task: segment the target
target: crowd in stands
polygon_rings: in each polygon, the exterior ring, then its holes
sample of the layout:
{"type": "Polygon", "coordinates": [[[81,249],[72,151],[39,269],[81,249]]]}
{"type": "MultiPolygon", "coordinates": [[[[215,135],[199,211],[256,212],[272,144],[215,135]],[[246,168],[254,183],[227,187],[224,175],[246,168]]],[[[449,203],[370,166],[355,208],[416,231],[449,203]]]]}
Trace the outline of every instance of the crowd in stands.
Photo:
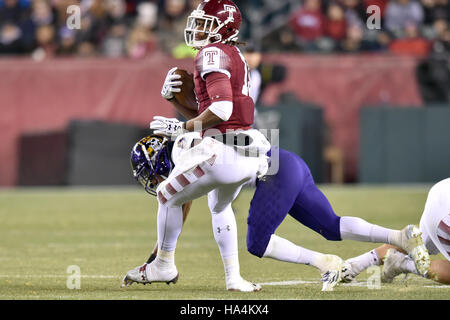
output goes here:
{"type": "MultiPolygon", "coordinates": [[[[189,14],[202,0],[9,0],[0,0],[0,54],[30,55],[37,59],[58,56],[94,56],[143,58],[158,50],[179,58],[193,55],[195,51],[185,46],[183,31],[189,14]],[[70,15],[66,9],[71,5],[78,5],[81,9],[81,20],[80,29],[67,28],[67,20],[70,15]]],[[[424,56],[436,51],[450,53],[450,0],[279,0],[274,3],[289,3],[288,11],[278,16],[278,24],[252,24],[250,13],[257,16],[259,10],[274,4],[273,0],[235,0],[244,17],[242,37],[258,44],[261,51],[288,51],[321,53],[388,52],[411,55],[424,56]],[[367,7],[376,5],[380,15],[377,21],[376,12],[367,13],[367,7]]]]}
{"type": "Polygon", "coordinates": [[[421,56],[426,56],[433,50],[439,50],[450,51],[450,0],[338,0],[334,1],[304,0],[302,7],[292,14],[287,25],[282,31],[282,46],[297,50],[317,52],[360,52],[389,51],[395,54],[403,54],[421,56]]]}
{"type": "Polygon", "coordinates": [[[186,24],[186,17],[199,2],[195,0],[162,0],[158,1],[122,0],[0,0],[0,53],[16,55],[21,54],[31,55],[37,59],[58,56],[73,56],[88,57],[92,56],[142,58],[147,56],[158,50],[175,55],[181,55],[192,54],[192,49],[185,48],[183,31],[186,24]],[[75,22],[71,17],[74,13],[66,9],[73,5],[77,5],[81,10],[80,28],[74,28],[67,24],[68,21],[75,22]]]}

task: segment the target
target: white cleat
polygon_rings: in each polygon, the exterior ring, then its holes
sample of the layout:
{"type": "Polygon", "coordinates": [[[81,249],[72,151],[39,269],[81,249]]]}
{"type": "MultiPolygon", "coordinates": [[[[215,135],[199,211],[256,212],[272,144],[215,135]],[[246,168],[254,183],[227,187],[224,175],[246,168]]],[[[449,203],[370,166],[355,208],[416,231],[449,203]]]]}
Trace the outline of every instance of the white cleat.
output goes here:
{"type": "Polygon", "coordinates": [[[339,256],[332,255],[326,254],[328,255],[324,255],[324,261],[319,269],[321,273],[322,277],[323,286],[321,291],[333,291],[335,286],[338,284],[341,279],[342,273],[343,264],[343,260],[339,256]]]}
{"type": "Polygon", "coordinates": [[[402,245],[403,249],[407,251],[409,256],[412,260],[413,258],[416,268],[420,275],[425,276],[427,275],[430,265],[430,259],[428,251],[425,246],[422,239],[420,229],[414,225],[407,225],[402,231],[402,245]]]}
{"type": "Polygon", "coordinates": [[[358,276],[360,272],[357,272],[355,264],[348,260],[344,261],[342,265],[341,282],[344,283],[349,283],[356,282],[356,276],[358,276]]]}
{"type": "Polygon", "coordinates": [[[179,275],[177,270],[175,266],[170,270],[159,270],[153,261],[152,263],[142,265],[128,271],[122,282],[122,287],[129,286],[134,283],[139,283],[144,284],[156,282],[166,282],[169,286],[170,282],[175,284],[178,280],[179,275]]]}
{"type": "Polygon", "coordinates": [[[249,292],[256,292],[261,290],[262,289],[261,285],[252,283],[246,280],[239,276],[238,278],[230,279],[231,280],[226,282],[226,287],[228,291],[249,292]]]}
{"type": "Polygon", "coordinates": [[[395,249],[391,248],[387,252],[384,259],[384,263],[381,274],[381,282],[386,283],[392,283],[393,279],[399,275],[406,272],[403,267],[408,260],[412,260],[410,257],[395,249]]]}

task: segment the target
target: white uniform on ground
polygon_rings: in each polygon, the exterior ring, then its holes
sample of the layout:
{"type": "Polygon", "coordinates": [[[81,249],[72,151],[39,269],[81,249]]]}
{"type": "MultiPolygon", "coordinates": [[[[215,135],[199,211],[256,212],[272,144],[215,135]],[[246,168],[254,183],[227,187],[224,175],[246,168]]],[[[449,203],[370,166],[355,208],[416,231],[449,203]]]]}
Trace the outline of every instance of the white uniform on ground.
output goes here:
{"type": "Polygon", "coordinates": [[[422,232],[422,236],[424,243],[430,254],[437,254],[440,252],[446,259],[450,261],[450,177],[435,184],[429,191],[420,223],[420,228],[422,232]]]}

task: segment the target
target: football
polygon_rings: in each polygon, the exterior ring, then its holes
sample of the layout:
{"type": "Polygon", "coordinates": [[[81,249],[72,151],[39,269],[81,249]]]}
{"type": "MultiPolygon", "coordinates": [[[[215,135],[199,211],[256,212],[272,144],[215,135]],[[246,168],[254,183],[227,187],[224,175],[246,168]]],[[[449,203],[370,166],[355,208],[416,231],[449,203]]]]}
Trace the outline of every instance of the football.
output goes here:
{"type": "Polygon", "coordinates": [[[198,110],[196,96],[194,90],[194,86],[193,75],[185,70],[181,69],[177,69],[174,73],[180,75],[182,83],[180,92],[174,93],[174,97],[177,102],[182,105],[191,110],[198,110]]]}

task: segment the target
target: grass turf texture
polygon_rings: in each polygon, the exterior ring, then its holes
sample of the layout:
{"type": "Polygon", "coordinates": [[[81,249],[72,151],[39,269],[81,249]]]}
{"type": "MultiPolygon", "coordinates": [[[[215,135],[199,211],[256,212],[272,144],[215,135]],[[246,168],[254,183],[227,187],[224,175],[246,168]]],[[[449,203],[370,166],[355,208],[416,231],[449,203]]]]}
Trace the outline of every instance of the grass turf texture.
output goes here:
{"type": "MultiPolygon", "coordinates": [[[[52,188],[0,189],[0,299],[181,299],[197,300],[210,299],[391,299],[450,299],[450,289],[439,284],[410,274],[405,285],[402,281],[403,276],[397,277],[392,284],[382,284],[380,289],[369,289],[363,284],[372,274],[364,272],[356,279],[361,283],[357,286],[340,285],[332,292],[321,292],[320,274],[315,268],[254,257],[246,251],[246,221],[252,190],[244,190],[233,204],[238,224],[241,273],[246,279],[260,283],[272,283],[263,287],[262,292],[252,293],[226,292],[225,287],[223,265],[212,233],[210,216],[205,197],[195,201],[179,240],[176,255],[176,263],[181,276],[177,284],[154,283],[146,286],[135,284],[126,288],[120,288],[122,277],[128,270],[145,262],[156,240],[156,200],[138,188],[52,188]],[[81,271],[81,286],[79,290],[69,290],[66,284],[69,274],[66,269],[71,265],[78,265],[81,271]],[[277,285],[273,282],[304,281],[303,283],[277,285]]],[[[418,224],[424,205],[429,186],[402,187],[322,186],[321,190],[325,193],[338,215],[360,216],[370,222],[393,228],[399,229],[410,223],[418,224]]],[[[374,248],[374,244],[351,241],[329,242],[288,216],[277,231],[278,235],[304,247],[321,252],[337,254],[345,259],[355,256],[374,248]]],[[[431,257],[439,259],[441,255],[431,257]]]]}

